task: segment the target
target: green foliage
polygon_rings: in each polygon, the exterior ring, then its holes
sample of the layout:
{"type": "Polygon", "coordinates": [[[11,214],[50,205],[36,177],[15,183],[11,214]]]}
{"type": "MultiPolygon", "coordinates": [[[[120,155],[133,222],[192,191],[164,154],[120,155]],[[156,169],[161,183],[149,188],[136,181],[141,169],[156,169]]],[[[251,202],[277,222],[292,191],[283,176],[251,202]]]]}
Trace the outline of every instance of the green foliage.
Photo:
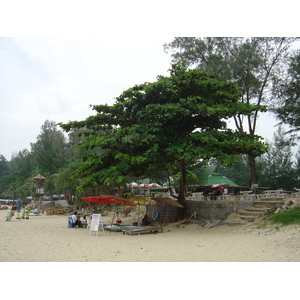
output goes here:
{"type": "Polygon", "coordinates": [[[300,127],[300,51],[298,50],[290,59],[290,64],[288,70],[288,76],[286,80],[280,84],[277,90],[277,95],[279,98],[279,102],[273,105],[273,110],[276,114],[277,118],[283,123],[287,124],[291,127],[290,132],[295,132],[299,131],[300,127]]]}
{"type": "Polygon", "coordinates": [[[99,185],[121,184],[130,176],[142,176],[150,172],[165,171],[171,174],[176,167],[181,171],[182,191],[186,183],[186,167],[194,164],[200,159],[218,158],[223,164],[229,164],[236,161],[236,155],[241,153],[262,154],[265,149],[258,136],[250,136],[245,133],[227,129],[225,120],[237,114],[248,114],[265,108],[244,103],[238,101],[240,94],[239,90],[232,82],[222,81],[215,75],[209,75],[199,70],[189,70],[182,64],[172,65],[169,77],[158,76],[156,82],[137,85],[123,92],[112,106],[104,105],[96,105],[92,108],[97,112],[96,116],[91,116],[84,121],[60,124],[63,129],[67,131],[81,129],[85,137],[79,146],[89,152],[84,159],[83,164],[79,166],[75,173],[76,177],[81,179],[79,186],[80,191],[99,185]],[[102,149],[94,152],[90,152],[95,149],[102,149]]]}
{"type": "Polygon", "coordinates": [[[228,178],[229,178],[236,183],[241,186],[248,186],[249,182],[249,175],[250,171],[247,162],[247,157],[243,155],[237,162],[229,166],[224,167],[226,166],[220,165],[218,162],[218,166],[220,169],[220,173],[228,178]]]}
{"type": "Polygon", "coordinates": [[[37,140],[35,143],[31,143],[31,152],[35,159],[36,166],[39,166],[39,170],[41,170],[41,172],[53,174],[58,172],[58,170],[66,165],[66,141],[62,131],[58,130],[58,129],[54,121],[46,120],[41,128],[41,132],[37,138],[37,140]]]}
{"type": "Polygon", "coordinates": [[[8,162],[4,156],[2,155],[0,155],[0,176],[4,176],[9,174],[9,169],[8,162]]]}
{"type": "Polygon", "coordinates": [[[266,215],[266,220],[268,220],[272,222],[273,223],[279,223],[285,225],[299,224],[300,222],[300,207],[295,207],[297,208],[287,210],[276,214],[270,214],[266,215]]]}
{"type": "MultiPolygon", "coordinates": [[[[193,171],[187,170],[187,175],[186,184],[189,185],[195,185],[197,183],[198,179],[197,175],[192,172],[193,171]]],[[[181,179],[182,174],[180,173],[178,173],[173,176],[172,177],[172,187],[175,187],[173,188],[180,186],[182,178],[181,179]]]]}
{"type": "MultiPolygon", "coordinates": [[[[228,37],[209,37],[205,38],[189,37],[177,37],[170,43],[165,45],[165,51],[172,51],[173,62],[179,62],[184,61],[191,67],[195,67],[204,71],[210,74],[219,74],[221,79],[225,80],[229,80],[241,87],[239,101],[242,103],[256,105],[267,104],[272,100],[271,95],[271,91],[272,87],[277,86],[283,76],[286,65],[286,58],[289,53],[289,47],[299,38],[273,37],[256,37],[252,38],[228,37]]],[[[237,130],[255,135],[257,125],[257,121],[260,110],[249,110],[247,113],[244,109],[242,113],[236,112],[233,117],[237,130]]],[[[257,175],[255,163],[255,155],[250,154],[248,160],[252,183],[257,183],[257,175]]]]}
{"type": "Polygon", "coordinates": [[[267,152],[257,160],[257,166],[259,174],[259,185],[262,186],[268,187],[271,189],[278,189],[283,188],[288,190],[292,190],[297,185],[298,181],[296,169],[293,160],[293,155],[291,147],[293,146],[288,136],[285,135],[282,127],[279,127],[277,132],[274,133],[273,141],[269,143],[267,152]]]}
{"type": "Polygon", "coordinates": [[[39,172],[43,174],[47,177],[58,172],[58,170],[66,165],[67,161],[66,141],[62,131],[59,131],[56,127],[55,122],[51,122],[47,120],[42,126],[40,135],[37,137],[37,141],[31,144],[31,153],[29,150],[25,149],[13,155],[11,161],[7,162],[1,156],[0,167],[0,193],[1,197],[16,199],[34,195],[35,189],[32,179],[36,174],[35,171],[38,166],[39,168],[39,172]]]}

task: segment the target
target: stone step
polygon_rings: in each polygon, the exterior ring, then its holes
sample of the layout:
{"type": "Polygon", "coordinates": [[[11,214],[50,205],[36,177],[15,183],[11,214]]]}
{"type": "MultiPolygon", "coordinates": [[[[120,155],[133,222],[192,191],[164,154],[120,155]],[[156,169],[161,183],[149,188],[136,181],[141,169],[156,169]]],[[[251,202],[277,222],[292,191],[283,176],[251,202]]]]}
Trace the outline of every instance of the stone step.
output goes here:
{"type": "Polygon", "coordinates": [[[250,215],[252,216],[244,215],[238,215],[240,219],[246,220],[249,221],[255,221],[253,220],[257,219],[258,216],[256,216],[250,215]]]}
{"type": "Polygon", "coordinates": [[[254,201],[279,201],[284,202],[284,199],[282,198],[277,198],[279,197],[275,198],[259,198],[256,200],[254,201]]]}
{"type": "Polygon", "coordinates": [[[261,212],[267,212],[271,210],[271,208],[266,206],[260,206],[256,207],[252,206],[254,207],[249,207],[245,208],[246,211],[261,212]]]}
{"type": "Polygon", "coordinates": [[[254,201],[253,204],[255,207],[267,206],[270,207],[279,207],[284,204],[284,201],[282,200],[257,200],[259,201],[254,201]]]}
{"type": "Polygon", "coordinates": [[[267,212],[265,211],[254,211],[242,210],[240,211],[239,212],[239,217],[240,215],[247,216],[251,216],[256,217],[264,215],[267,212]]]}

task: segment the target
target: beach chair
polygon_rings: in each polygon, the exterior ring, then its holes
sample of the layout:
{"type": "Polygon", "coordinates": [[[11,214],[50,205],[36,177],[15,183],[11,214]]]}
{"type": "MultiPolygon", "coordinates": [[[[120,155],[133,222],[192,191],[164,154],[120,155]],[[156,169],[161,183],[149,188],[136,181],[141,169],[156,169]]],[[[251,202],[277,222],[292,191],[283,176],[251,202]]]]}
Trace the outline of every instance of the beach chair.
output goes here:
{"type": "Polygon", "coordinates": [[[68,217],[68,228],[73,228],[73,222],[72,217],[68,217]]]}

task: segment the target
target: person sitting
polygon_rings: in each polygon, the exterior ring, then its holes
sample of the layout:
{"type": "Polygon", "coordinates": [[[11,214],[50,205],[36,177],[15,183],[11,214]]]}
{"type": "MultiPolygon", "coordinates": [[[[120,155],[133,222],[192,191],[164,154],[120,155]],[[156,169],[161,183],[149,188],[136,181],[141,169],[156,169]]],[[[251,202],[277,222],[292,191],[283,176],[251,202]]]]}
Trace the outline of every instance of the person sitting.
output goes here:
{"type": "Polygon", "coordinates": [[[142,220],[142,224],[143,226],[150,225],[151,224],[150,220],[147,215],[145,215],[142,220]]]}
{"type": "Polygon", "coordinates": [[[79,213],[77,216],[76,226],[77,224],[79,228],[80,227],[84,227],[83,226],[82,222],[80,218],[81,218],[79,213]]]}
{"type": "Polygon", "coordinates": [[[215,199],[216,201],[217,197],[217,196],[222,195],[223,195],[224,192],[223,191],[221,187],[219,185],[219,188],[218,186],[212,194],[210,198],[211,200],[215,199]]]}
{"type": "Polygon", "coordinates": [[[121,219],[120,220],[119,216],[117,216],[116,224],[122,224],[123,223],[121,219]]]}
{"type": "Polygon", "coordinates": [[[72,214],[73,228],[77,226],[79,227],[83,227],[82,226],[80,219],[80,215],[77,216],[77,212],[74,212],[73,216],[72,214]]]}

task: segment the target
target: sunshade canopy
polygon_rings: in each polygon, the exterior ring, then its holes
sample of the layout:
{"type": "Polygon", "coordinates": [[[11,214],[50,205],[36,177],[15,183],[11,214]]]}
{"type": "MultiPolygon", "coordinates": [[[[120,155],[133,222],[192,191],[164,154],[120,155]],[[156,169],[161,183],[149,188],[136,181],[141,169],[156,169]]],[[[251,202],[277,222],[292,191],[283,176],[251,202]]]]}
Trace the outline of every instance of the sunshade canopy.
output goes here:
{"type": "Polygon", "coordinates": [[[127,200],[120,197],[115,196],[111,195],[100,195],[98,196],[84,197],[81,199],[87,202],[101,204],[114,204],[130,206],[136,206],[135,204],[127,200]]]}
{"type": "Polygon", "coordinates": [[[129,201],[136,204],[140,204],[144,205],[142,204],[149,205],[147,204],[154,205],[156,204],[154,200],[148,198],[140,195],[138,195],[132,198],[129,198],[128,201],[129,201]]]}
{"type": "Polygon", "coordinates": [[[156,203],[161,204],[169,205],[182,208],[184,207],[176,201],[171,199],[172,198],[164,197],[155,197],[157,198],[153,198],[151,199],[155,199],[156,203]]]}

